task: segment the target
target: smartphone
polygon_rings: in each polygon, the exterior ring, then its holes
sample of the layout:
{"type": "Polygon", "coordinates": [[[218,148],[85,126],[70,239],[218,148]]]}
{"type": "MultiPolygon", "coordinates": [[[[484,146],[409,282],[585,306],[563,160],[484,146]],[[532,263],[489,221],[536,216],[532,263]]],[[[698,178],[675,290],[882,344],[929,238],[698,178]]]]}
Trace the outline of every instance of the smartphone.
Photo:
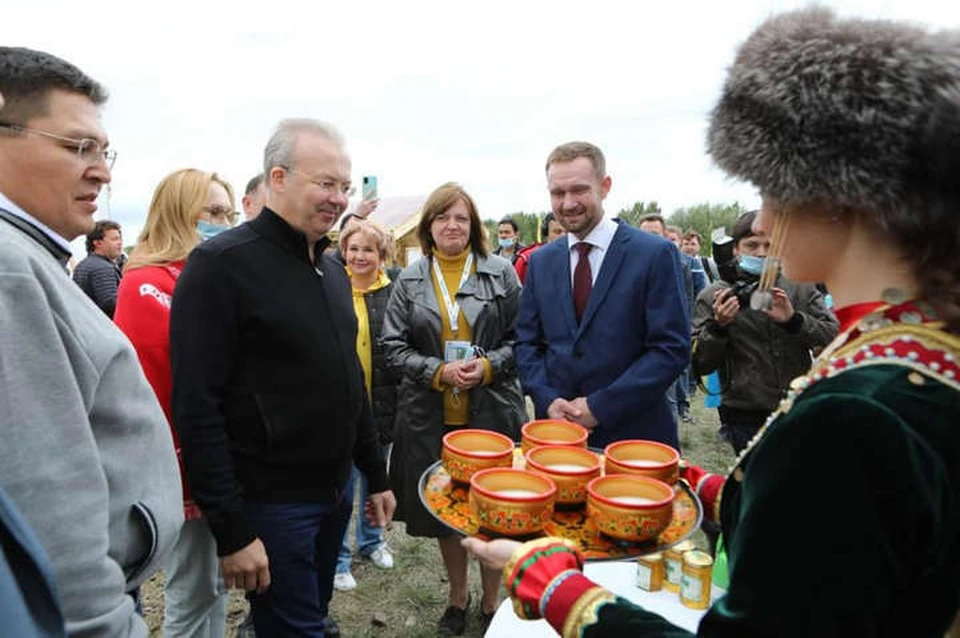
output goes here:
{"type": "Polygon", "coordinates": [[[365,200],[370,200],[378,198],[377,183],[377,176],[364,176],[362,179],[362,198],[365,200]]]}

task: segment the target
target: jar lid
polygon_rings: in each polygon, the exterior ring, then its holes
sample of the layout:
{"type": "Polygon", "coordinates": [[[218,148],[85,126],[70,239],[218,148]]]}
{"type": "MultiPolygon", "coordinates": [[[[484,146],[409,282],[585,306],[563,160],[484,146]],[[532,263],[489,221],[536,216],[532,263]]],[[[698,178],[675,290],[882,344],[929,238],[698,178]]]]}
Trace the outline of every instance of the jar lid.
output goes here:
{"type": "Polygon", "coordinates": [[[683,556],[684,563],[693,567],[707,567],[713,565],[713,559],[708,553],[698,550],[687,551],[683,556]]]}
{"type": "Polygon", "coordinates": [[[659,562],[663,560],[663,555],[660,553],[651,553],[653,554],[642,555],[638,557],[637,561],[652,562],[659,562]]]}

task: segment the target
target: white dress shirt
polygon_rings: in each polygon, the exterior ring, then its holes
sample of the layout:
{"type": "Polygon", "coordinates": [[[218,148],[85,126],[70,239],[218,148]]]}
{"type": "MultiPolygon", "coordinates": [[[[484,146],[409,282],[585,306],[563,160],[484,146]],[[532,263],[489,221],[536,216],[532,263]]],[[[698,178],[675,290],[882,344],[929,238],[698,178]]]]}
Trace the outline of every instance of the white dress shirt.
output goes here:
{"type": "Polygon", "coordinates": [[[592,283],[595,283],[604,259],[618,226],[613,220],[603,217],[594,229],[582,240],[578,239],[572,233],[568,233],[571,285],[573,285],[574,272],[580,256],[579,251],[574,247],[580,243],[587,243],[593,246],[588,256],[591,269],[592,283]]]}

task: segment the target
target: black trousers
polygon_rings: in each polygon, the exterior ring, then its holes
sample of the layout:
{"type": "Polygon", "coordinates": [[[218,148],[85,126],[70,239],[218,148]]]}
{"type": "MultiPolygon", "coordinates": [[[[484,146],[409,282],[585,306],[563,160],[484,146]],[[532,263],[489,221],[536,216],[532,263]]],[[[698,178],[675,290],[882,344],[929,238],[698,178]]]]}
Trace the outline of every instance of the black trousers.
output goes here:
{"type": "Polygon", "coordinates": [[[721,422],[720,436],[733,447],[735,454],[739,455],[765,422],[770,413],[766,410],[745,410],[732,408],[722,405],[718,410],[721,422]]]}

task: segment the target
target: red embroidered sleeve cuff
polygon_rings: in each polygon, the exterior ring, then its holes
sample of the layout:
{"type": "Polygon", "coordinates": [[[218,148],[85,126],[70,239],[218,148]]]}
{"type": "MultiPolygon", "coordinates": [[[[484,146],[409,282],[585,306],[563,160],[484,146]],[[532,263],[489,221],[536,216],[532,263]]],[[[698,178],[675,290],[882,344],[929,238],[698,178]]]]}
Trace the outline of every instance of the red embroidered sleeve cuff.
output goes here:
{"type": "Polygon", "coordinates": [[[561,579],[556,588],[548,588],[541,600],[542,615],[558,632],[563,633],[565,625],[571,612],[584,595],[592,590],[599,589],[598,585],[591,581],[579,572],[574,572],[561,579]]]}
{"type": "Polygon", "coordinates": [[[512,599],[514,608],[518,616],[525,619],[536,619],[542,616],[540,603],[542,596],[557,576],[568,571],[581,572],[583,565],[582,555],[570,541],[554,538],[543,538],[526,543],[517,549],[504,568],[503,577],[505,587],[512,599]]]}
{"type": "Polygon", "coordinates": [[[574,544],[566,540],[554,538],[544,538],[529,542],[519,547],[503,569],[504,584],[512,599],[515,612],[520,618],[529,619],[545,618],[562,636],[578,636],[584,628],[596,622],[598,609],[604,604],[615,599],[613,594],[592,582],[582,574],[583,558],[574,544]]]}
{"type": "Polygon", "coordinates": [[[725,480],[721,475],[709,473],[701,467],[689,464],[685,459],[681,459],[681,478],[687,482],[696,493],[703,506],[705,517],[718,523],[720,499],[725,480]]]}

